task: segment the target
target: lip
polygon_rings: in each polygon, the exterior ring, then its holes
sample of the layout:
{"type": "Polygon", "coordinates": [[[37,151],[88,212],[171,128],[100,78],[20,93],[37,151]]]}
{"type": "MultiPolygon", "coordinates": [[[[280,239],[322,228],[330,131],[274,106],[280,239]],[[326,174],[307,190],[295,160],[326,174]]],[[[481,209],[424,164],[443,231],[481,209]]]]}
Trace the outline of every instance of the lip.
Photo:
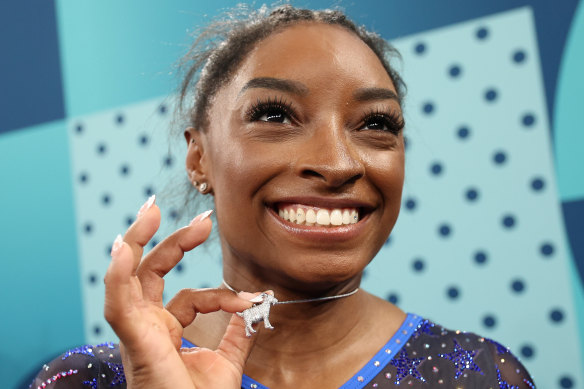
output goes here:
{"type": "Polygon", "coordinates": [[[350,199],[338,199],[305,197],[295,197],[282,199],[264,204],[274,222],[287,232],[301,239],[323,242],[343,242],[354,238],[361,234],[369,220],[371,213],[375,207],[362,201],[357,201],[350,199]],[[357,208],[361,214],[358,223],[331,227],[315,225],[311,226],[298,224],[285,220],[278,216],[277,209],[278,204],[299,204],[306,205],[311,207],[331,209],[340,208],[357,208]]]}

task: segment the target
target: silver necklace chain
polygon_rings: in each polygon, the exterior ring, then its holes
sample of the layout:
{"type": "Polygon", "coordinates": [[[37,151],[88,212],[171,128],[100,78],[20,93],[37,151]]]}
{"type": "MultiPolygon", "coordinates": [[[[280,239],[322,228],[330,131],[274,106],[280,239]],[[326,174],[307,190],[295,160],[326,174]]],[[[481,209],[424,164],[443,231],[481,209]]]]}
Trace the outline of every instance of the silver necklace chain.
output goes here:
{"type": "MultiPolygon", "coordinates": [[[[350,296],[356,293],[359,289],[358,287],[352,291],[347,293],[337,295],[306,299],[295,300],[281,301],[276,302],[274,305],[287,304],[304,303],[313,302],[324,301],[342,298],[350,296]]],[[[223,279],[222,282],[228,289],[236,293],[239,293],[232,287],[223,279]]]]}

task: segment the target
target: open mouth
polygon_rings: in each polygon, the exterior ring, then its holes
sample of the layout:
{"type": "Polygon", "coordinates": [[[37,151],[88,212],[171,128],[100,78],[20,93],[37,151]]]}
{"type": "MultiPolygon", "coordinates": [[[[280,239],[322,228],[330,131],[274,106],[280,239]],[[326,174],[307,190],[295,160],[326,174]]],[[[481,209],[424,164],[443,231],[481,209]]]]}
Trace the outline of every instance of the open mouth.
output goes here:
{"type": "Polygon", "coordinates": [[[364,216],[365,210],[359,207],[327,208],[318,207],[302,204],[278,203],[273,206],[274,211],[282,220],[299,225],[331,227],[346,226],[351,224],[355,224],[364,216]]]}

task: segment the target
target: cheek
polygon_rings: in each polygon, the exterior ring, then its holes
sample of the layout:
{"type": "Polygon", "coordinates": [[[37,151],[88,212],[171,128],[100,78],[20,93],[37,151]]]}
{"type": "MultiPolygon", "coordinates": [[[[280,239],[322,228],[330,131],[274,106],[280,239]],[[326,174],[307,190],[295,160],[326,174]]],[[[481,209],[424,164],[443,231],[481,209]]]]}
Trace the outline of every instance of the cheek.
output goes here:
{"type": "Polygon", "coordinates": [[[401,198],[404,180],[404,156],[403,152],[398,152],[387,154],[371,160],[369,170],[369,175],[372,181],[381,193],[383,199],[384,199],[387,216],[396,219],[401,205],[401,198]]]}

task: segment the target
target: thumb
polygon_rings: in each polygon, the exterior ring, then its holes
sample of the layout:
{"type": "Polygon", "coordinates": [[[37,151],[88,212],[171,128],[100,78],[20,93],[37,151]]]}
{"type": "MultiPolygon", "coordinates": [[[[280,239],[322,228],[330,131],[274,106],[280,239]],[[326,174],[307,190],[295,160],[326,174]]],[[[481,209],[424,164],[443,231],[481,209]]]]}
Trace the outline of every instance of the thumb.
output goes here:
{"type": "Polygon", "coordinates": [[[216,351],[229,361],[243,374],[243,369],[246,361],[250,354],[255,341],[256,337],[247,337],[245,334],[245,324],[242,318],[235,314],[233,314],[225,333],[216,351]]]}

